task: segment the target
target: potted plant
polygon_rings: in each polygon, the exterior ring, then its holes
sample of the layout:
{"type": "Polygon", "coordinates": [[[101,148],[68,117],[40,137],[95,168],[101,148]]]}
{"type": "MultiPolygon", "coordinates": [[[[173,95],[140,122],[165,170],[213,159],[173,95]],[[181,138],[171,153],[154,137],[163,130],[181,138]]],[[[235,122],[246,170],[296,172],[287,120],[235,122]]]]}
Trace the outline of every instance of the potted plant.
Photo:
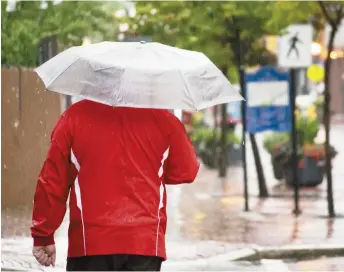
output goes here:
{"type": "Polygon", "coordinates": [[[289,134],[287,133],[282,133],[274,132],[267,136],[264,140],[264,147],[268,152],[271,156],[271,162],[273,170],[274,176],[277,180],[282,180],[284,176],[284,172],[283,170],[284,164],[286,160],[287,155],[286,148],[288,148],[289,142],[289,134]]]}
{"type": "MultiPolygon", "coordinates": [[[[297,173],[299,180],[301,186],[314,186],[318,185],[322,182],[324,174],[324,146],[321,144],[315,144],[315,139],[319,131],[320,123],[314,107],[310,107],[302,114],[300,110],[296,110],[296,125],[298,140],[297,145],[298,173],[297,173]]],[[[271,160],[275,178],[279,180],[285,179],[286,183],[292,185],[294,184],[292,162],[292,148],[289,133],[276,133],[269,134],[264,140],[264,147],[271,155],[271,160]]],[[[331,157],[333,158],[337,154],[333,147],[331,149],[331,157]]]]}
{"type": "MultiPolygon", "coordinates": [[[[324,144],[307,144],[302,147],[302,150],[299,154],[298,165],[298,169],[297,173],[299,182],[301,186],[316,186],[321,184],[323,180],[325,169],[325,159],[324,144]]],[[[286,183],[293,186],[296,182],[293,180],[292,167],[286,167],[285,177],[286,179],[286,183]]],[[[337,153],[333,147],[331,147],[330,154],[333,159],[337,153]]]]}
{"type": "Polygon", "coordinates": [[[233,129],[228,132],[227,140],[228,146],[228,153],[229,151],[228,158],[228,165],[237,165],[242,164],[242,141],[240,137],[239,137],[235,134],[234,129],[233,129]]]}
{"type": "Polygon", "coordinates": [[[202,141],[204,140],[204,132],[202,129],[206,128],[206,126],[204,122],[204,114],[201,112],[196,112],[192,114],[192,120],[191,124],[186,125],[186,130],[195,148],[197,154],[199,155],[202,141]]]}
{"type": "MultiPolygon", "coordinates": [[[[190,136],[195,146],[198,146],[198,153],[204,164],[211,168],[216,168],[218,165],[218,160],[220,153],[221,149],[220,142],[221,133],[219,129],[215,130],[204,125],[198,127],[194,129],[190,136]]],[[[237,161],[241,159],[241,150],[233,146],[240,144],[240,139],[235,135],[233,130],[229,130],[227,136],[227,148],[229,152],[228,164],[232,164],[237,161]]]]}
{"type": "MultiPolygon", "coordinates": [[[[298,171],[297,173],[299,182],[301,186],[316,186],[322,183],[324,175],[324,163],[325,155],[324,144],[315,144],[315,139],[318,133],[320,125],[320,122],[314,110],[308,110],[307,115],[298,115],[297,121],[298,143],[298,171]]],[[[288,153],[290,157],[285,166],[285,176],[287,184],[294,185],[295,181],[293,179],[291,163],[291,148],[288,153]]],[[[331,146],[331,158],[335,157],[336,153],[335,149],[331,146]]]]}

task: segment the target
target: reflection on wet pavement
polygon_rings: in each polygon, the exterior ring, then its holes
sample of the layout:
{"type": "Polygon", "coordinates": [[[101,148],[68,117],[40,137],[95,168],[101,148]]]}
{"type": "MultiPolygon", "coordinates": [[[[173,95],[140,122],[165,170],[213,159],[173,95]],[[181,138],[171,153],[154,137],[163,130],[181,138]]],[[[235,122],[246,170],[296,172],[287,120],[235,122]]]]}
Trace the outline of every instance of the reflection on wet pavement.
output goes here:
{"type": "MultiPolygon", "coordinates": [[[[291,212],[293,208],[293,200],[290,198],[285,199],[281,198],[271,198],[263,200],[252,197],[250,202],[251,206],[251,212],[247,213],[243,213],[243,198],[238,196],[226,197],[218,197],[200,198],[197,197],[200,193],[209,192],[211,189],[208,182],[203,182],[198,179],[198,184],[193,186],[186,187],[182,194],[182,200],[187,199],[187,201],[181,202],[180,207],[183,221],[181,234],[186,238],[198,240],[213,240],[234,243],[255,243],[261,245],[280,245],[292,243],[318,243],[322,242],[335,243],[344,242],[344,236],[339,229],[344,226],[344,218],[329,219],[320,217],[326,214],[326,200],[303,199],[302,204],[303,214],[297,219],[291,212]]],[[[344,204],[342,200],[337,200],[337,212],[344,212],[344,204]]]]}
{"type": "MultiPolygon", "coordinates": [[[[251,212],[243,212],[244,205],[242,179],[242,170],[238,167],[232,167],[228,169],[228,177],[225,181],[218,179],[216,171],[210,170],[202,166],[195,184],[168,187],[167,191],[168,223],[167,235],[168,247],[168,255],[173,259],[184,254],[186,259],[191,258],[212,256],[216,254],[221,254],[248,244],[276,246],[288,244],[317,244],[322,243],[335,244],[344,243],[344,216],[333,219],[326,218],[327,211],[326,196],[326,182],[316,188],[301,190],[301,203],[302,214],[297,218],[292,214],[293,206],[292,189],[285,186],[272,178],[272,173],[269,159],[260,146],[262,159],[267,181],[272,197],[265,199],[257,199],[257,182],[254,172],[252,156],[248,156],[250,204],[251,212]]],[[[22,236],[29,237],[29,230],[31,223],[31,206],[15,211],[2,210],[2,226],[1,235],[8,238],[22,236]]],[[[344,215],[344,167],[344,146],[337,143],[342,138],[337,136],[335,146],[339,150],[339,154],[334,163],[333,173],[336,211],[338,215],[344,215]]],[[[225,270],[229,271],[230,265],[234,269],[240,267],[241,271],[252,271],[252,267],[260,267],[252,264],[245,270],[248,264],[228,264],[225,270]]],[[[68,216],[57,233],[57,238],[67,238],[68,216]]],[[[257,140],[261,146],[261,142],[257,136],[257,140]]],[[[214,270],[224,270],[219,267],[214,270]]]]}
{"type": "Polygon", "coordinates": [[[344,258],[340,257],[336,258],[323,258],[315,260],[309,260],[291,263],[287,263],[289,268],[290,268],[290,271],[343,271],[344,267],[344,258]]]}

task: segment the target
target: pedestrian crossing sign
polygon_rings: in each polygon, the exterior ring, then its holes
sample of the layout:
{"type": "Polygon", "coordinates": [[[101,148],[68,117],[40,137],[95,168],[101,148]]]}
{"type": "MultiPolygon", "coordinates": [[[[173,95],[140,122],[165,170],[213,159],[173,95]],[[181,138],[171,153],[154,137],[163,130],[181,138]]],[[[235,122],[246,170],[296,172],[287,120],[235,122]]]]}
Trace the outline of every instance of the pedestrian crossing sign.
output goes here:
{"type": "Polygon", "coordinates": [[[285,68],[305,68],[311,65],[312,63],[311,44],[312,46],[312,25],[307,24],[290,25],[287,30],[285,35],[281,36],[279,40],[278,57],[278,66],[285,68]]]}

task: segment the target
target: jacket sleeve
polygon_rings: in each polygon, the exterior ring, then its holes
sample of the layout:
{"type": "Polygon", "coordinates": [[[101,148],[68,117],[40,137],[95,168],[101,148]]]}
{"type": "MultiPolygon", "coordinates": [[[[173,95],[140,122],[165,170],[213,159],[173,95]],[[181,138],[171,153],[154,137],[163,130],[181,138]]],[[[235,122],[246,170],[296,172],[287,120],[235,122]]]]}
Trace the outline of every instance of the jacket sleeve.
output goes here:
{"type": "Polygon", "coordinates": [[[166,184],[175,184],[192,183],[195,179],[197,175],[200,165],[198,161],[196,153],[193,145],[186,132],[184,125],[176,118],[172,123],[172,131],[170,135],[170,143],[169,152],[168,156],[164,165],[165,171],[164,178],[166,184]]]}
{"type": "Polygon", "coordinates": [[[62,222],[66,211],[66,204],[68,197],[71,183],[76,174],[75,168],[73,169],[70,158],[72,137],[71,124],[69,123],[67,113],[64,113],[59,120],[51,135],[51,144],[47,156],[40,173],[38,180],[34,197],[34,202],[32,222],[31,232],[34,242],[34,246],[44,246],[54,244],[54,233],[62,222]]]}

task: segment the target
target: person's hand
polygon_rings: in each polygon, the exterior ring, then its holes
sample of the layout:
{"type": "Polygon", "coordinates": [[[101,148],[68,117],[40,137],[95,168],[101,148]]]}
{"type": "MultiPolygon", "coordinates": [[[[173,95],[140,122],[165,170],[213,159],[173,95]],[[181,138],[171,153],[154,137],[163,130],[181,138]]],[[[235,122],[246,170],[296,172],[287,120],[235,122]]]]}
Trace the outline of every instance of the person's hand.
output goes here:
{"type": "Polygon", "coordinates": [[[44,266],[51,266],[49,265],[55,266],[56,256],[56,250],[55,245],[50,245],[46,246],[37,246],[33,247],[33,255],[40,264],[44,266]]]}

